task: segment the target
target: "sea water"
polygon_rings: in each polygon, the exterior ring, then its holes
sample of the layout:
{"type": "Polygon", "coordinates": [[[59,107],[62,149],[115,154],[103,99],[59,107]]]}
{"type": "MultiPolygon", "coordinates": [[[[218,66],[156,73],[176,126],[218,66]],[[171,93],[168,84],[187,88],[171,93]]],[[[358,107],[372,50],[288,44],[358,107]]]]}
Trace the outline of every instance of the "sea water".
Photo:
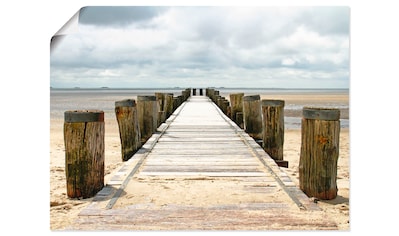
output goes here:
{"type": "MultiPolygon", "coordinates": [[[[140,95],[155,95],[156,92],[171,93],[175,96],[179,96],[185,88],[155,88],[139,89],[113,88],[85,89],[78,88],[64,89],[60,89],[50,88],[50,119],[64,119],[64,111],[75,110],[89,110],[94,109],[104,111],[105,119],[115,119],[115,101],[127,99],[136,99],[140,95]]],[[[279,89],[227,88],[214,88],[219,91],[220,95],[228,98],[229,94],[234,93],[243,93],[246,95],[252,95],[256,94],[263,95],[311,95],[313,96],[331,94],[331,95],[338,94],[349,95],[349,89],[279,89]]],[[[320,106],[328,108],[336,108],[342,111],[349,111],[349,103],[345,102],[335,102],[321,101],[312,103],[305,103],[286,102],[284,109],[286,114],[291,114],[284,117],[285,129],[300,129],[301,125],[301,116],[292,114],[300,114],[304,106],[311,106],[315,107],[320,106]]],[[[349,118],[340,119],[341,128],[349,128],[349,118]]],[[[197,89],[197,95],[199,95],[199,89],[197,89]]],[[[203,91],[205,96],[205,87],[203,91]]]]}

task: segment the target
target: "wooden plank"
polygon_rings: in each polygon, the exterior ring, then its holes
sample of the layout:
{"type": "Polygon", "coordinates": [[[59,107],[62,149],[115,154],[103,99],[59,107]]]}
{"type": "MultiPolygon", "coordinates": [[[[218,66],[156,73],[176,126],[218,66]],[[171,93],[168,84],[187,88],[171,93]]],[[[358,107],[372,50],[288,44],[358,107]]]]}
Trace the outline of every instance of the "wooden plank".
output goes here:
{"type": "Polygon", "coordinates": [[[234,146],[234,148],[230,146],[229,148],[229,143],[216,143],[208,142],[204,142],[200,144],[193,142],[183,142],[179,143],[169,142],[171,143],[165,142],[159,142],[157,146],[154,148],[158,148],[160,149],[169,147],[172,148],[178,148],[183,147],[187,149],[198,149],[200,150],[201,148],[206,149],[225,150],[242,151],[246,152],[246,156],[248,156],[248,147],[245,146],[241,143],[230,143],[230,144],[234,146]]]}
{"type": "Polygon", "coordinates": [[[147,161],[148,164],[155,163],[161,164],[174,163],[180,164],[187,163],[190,165],[210,163],[221,164],[225,163],[227,164],[231,163],[232,164],[248,164],[259,165],[259,163],[248,158],[239,158],[241,159],[235,158],[227,158],[227,157],[223,159],[219,158],[214,160],[202,157],[177,157],[172,155],[170,156],[159,156],[150,160],[147,161]]]}
{"type": "Polygon", "coordinates": [[[231,168],[238,167],[246,166],[251,167],[258,167],[260,166],[256,163],[252,162],[206,162],[197,161],[181,162],[176,162],[152,161],[148,161],[150,162],[146,162],[145,166],[205,166],[218,166],[233,167],[231,168]]]}
{"type": "Polygon", "coordinates": [[[240,148],[242,149],[246,149],[247,147],[242,141],[238,139],[234,140],[226,141],[228,140],[207,139],[200,139],[202,138],[194,139],[187,139],[177,140],[178,138],[171,139],[169,138],[165,138],[161,140],[158,143],[157,147],[161,147],[168,146],[166,147],[181,146],[191,147],[195,146],[197,147],[206,146],[209,148],[213,148],[215,149],[223,147],[226,148],[228,147],[236,149],[240,148]]]}
{"type": "Polygon", "coordinates": [[[104,230],[108,231],[113,230],[294,230],[298,229],[317,230],[337,230],[338,228],[336,223],[330,219],[327,213],[320,211],[315,212],[297,211],[290,208],[290,204],[283,202],[257,202],[253,203],[229,204],[221,204],[209,206],[189,206],[174,204],[170,204],[160,207],[153,204],[138,204],[132,205],[127,208],[107,210],[87,209],[81,212],[80,216],[73,226],[66,229],[68,230],[91,230],[100,231],[104,230]]]}
{"type": "Polygon", "coordinates": [[[242,143],[242,139],[240,137],[234,136],[227,136],[227,135],[222,137],[202,136],[191,137],[187,136],[163,136],[163,139],[160,141],[166,141],[179,143],[180,142],[186,142],[184,141],[191,142],[216,142],[220,143],[237,142],[237,143],[240,142],[242,143]]]}
{"type": "Polygon", "coordinates": [[[264,176],[266,175],[262,172],[153,172],[143,171],[138,174],[140,176],[192,176],[198,176],[219,177],[245,177],[249,176],[250,177],[264,176]]]}
{"type": "Polygon", "coordinates": [[[198,132],[198,133],[202,132],[213,133],[219,133],[229,131],[233,131],[230,127],[210,126],[207,127],[200,124],[192,125],[191,126],[187,125],[181,125],[171,124],[169,131],[172,131],[177,132],[175,131],[184,132],[189,132],[193,133],[198,132]]]}
{"type": "Polygon", "coordinates": [[[145,172],[262,172],[258,170],[258,168],[243,166],[235,167],[217,166],[208,166],[157,166],[147,166],[143,167],[142,171],[145,172]]]}
{"type": "Polygon", "coordinates": [[[243,155],[248,154],[248,151],[244,150],[240,150],[228,149],[224,150],[216,149],[210,149],[212,150],[206,149],[198,149],[174,149],[167,152],[164,150],[160,148],[155,148],[151,151],[153,154],[170,155],[177,155],[175,154],[186,155],[194,154],[199,155],[230,155],[239,154],[243,155]]]}

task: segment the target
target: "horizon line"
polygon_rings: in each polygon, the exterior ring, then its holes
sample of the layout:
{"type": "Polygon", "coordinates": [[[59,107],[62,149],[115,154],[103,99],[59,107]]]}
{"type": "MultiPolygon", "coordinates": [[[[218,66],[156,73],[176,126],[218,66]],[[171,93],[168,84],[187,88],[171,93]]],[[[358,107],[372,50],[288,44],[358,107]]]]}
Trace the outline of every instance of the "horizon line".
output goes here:
{"type": "Polygon", "coordinates": [[[217,87],[215,86],[205,87],[195,86],[197,87],[190,86],[192,87],[109,87],[105,86],[99,87],[77,87],[79,86],[71,87],[56,87],[50,86],[50,89],[104,89],[102,90],[110,89],[125,89],[129,90],[130,89],[189,89],[202,89],[210,88],[225,89],[266,89],[287,90],[306,90],[304,89],[313,90],[322,90],[320,89],[329,90],[349,90],[349,88],[317,88],[311,87],[307,88],[303,87],[295,88],[273,87],[260,87],[262,88],[256,87],[225,87],[221,86],[217,87]]]}

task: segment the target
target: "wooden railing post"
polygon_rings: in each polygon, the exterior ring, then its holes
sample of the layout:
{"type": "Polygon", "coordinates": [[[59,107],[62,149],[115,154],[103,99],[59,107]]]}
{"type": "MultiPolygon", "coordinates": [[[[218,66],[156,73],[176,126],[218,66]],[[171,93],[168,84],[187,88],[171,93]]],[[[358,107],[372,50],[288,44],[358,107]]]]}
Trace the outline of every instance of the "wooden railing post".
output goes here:
{"type": "Polygon", "coordinates": [[[141,139],[140,130],[139,126],[138,121],[137,109],[135,100],[131,99],[125,99],[127,100],[115,101],[115,112],[118,125],[119,129],[119,133],[121,142],[121,146],[122,160],[125,161],[129,160],[136,152],[141,146],[141,139]]]}
{"type": "Polygon", "coordinates": [[[186,89],[182,91],[183,101],[184,102],[185,101],[190,97],[191,93],[191,89],[186,89]]]}
{"type": "Polygon", "coordinates": [[[182,95],[180,95],[176,98],[178,98],[178,106],[176,108],[180,106],[184,101],[184,99],[182,95]]]}
{"type": "Polygon", "coordinates": [[[325,200],[334,199],[337,195],[337,165],[339,153],[340,117],[340,109],[318,108],[314,108],[304,107],[301,130],[301,149],[299,167],[299,184],[302,191],[310,197],[314,197],[325,200]]]}
{"type": "Polygon", "coordinates": [[[224,101],[225,101],[225,98],[223,97],[219,97],[216,102],[217,106],[221,109],[224,114],[228,113],[227,112],[227,107],[224,101]]]}
{"type": "Polygon", "coordinates": [[[165,94],[163,93],[157,92],[156,91],[155,96],[157,100],[158,119],[157,126],[161,125],[166,119],[166,113],[164,109],[165,99],[165,94]]]}
{"type": "Polygon", "coordinates": [[[280,166],[288,167],[288,162],[283,162],[283,155],[284,133],[284,108],[285,102],[282,100],[261,100],[262,108],[262,112],[263,142],[263,148],[276,162],[280,166]]]}
{"type": "Polygon", "coordinates": [[[66,111],[64,114],[64,133],[65,155],[65,165],[67,196],[70,198],[89,198],[93,196],[104,187],[104,133],[105,129],[104,124],[104,112],[99,110],[83,110],[79,111],[66,111]]]}
{"type": "Polygon", "coordinates": [[[179,97],[173,97],[173,109],[172,113],[180,106],[179,101],[179,97]]]}
{"type": "Polygon", "coordinates": [[[213,93],[212,100],[216,105],[217,103],[217,101],[219,97],[222,97],[219,95],[219,91],[218,90],[214,90],[213,93]]]}
{"type": "Polygon", "coordinates": [[[213,99],[213,97],[215,90],[211,88],[208,88],[207,90],[207,94],[206,94],[212,101],[213,99]]]}
{"type": "Polygon", "coordinates": [[[163,110],[165,111],[166,119],[168,119],[173,112],[173,93],[166,93],[164,94],[165,98],[164,108],[163,110]]]}
{"type": "Polygon", "coordinates": [[[243,99],[243,112],[244,128],[245,132],[249,134],[253,139],[258,140],[262,140],[262,123],[261,106],[260,95],[252,95],[250,96],[244,96],[243,99]]]}
{"type": "Polygon", "coordinates": [[[137,96],[137,110],[140,130],[141,136],[141,144],[144,144],[152,135],[152,134],[156,132],[158,125],[158,107],[157,103],[156,96],[137,96]]]}
{"type": "Polygon", "coordinates": [[[199,90],[199,95],[202,96],[203,96],[203,89],[201,87],[199,90]]]}
{"type": "Polygon", "coordinates": [[[192,92],[193,96],[196,96],[196,88],[193,88],[193,94],[192,92]]]}
{"type": "Polygon", "coordinates": [[[242,129],[244,129],[243,112],[236,112],[236,124],[242,129]]]}
{"type": "Polygon", "coordinates": [[[236,116],[237,116],[236,112],[242,112],[243,110],[243,105],[242,105],[244,93],[237,93],[235,94],[230,94],[231,113],[231,119],[238,125],[236,116]]]}

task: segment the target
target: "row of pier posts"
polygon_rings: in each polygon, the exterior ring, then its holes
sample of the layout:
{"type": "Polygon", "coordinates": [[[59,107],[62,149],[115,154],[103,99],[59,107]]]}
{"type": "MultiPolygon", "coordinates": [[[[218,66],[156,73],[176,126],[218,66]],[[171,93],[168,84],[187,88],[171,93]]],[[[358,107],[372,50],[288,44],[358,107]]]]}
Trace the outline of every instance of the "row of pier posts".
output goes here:
{"type": "MultiPolygon", "coordinates": [[[[331,108],[304,107],[301,125],[301,144],[299,168],[299,181],[301,190],[305,192],[308,196],[323,199],[334,199],[337,195],[337,165],[339,153],[340,117],[340,110],[331,108]]],[[[225,98],[220,96],[218,90],[208,88],[205,93],[216,105],[240,127],[254,139],[275,161],[280,167],[288,167],[288,162],[283,159],[284,131],[284,111],[285,101],[281,100],[265,99],[261,100],[259,95],[252,95],[244,96],[244,93],[238,93],[230,94],[230,105],[225,98]]]]}
{"type": "Polygon", "coordinates": [[[219,91],[214,89],[207,89],[206,94],[226,115],[254,139],[257,143],[261,145],[264,149],[276,162],[279,166],[288,167],[288,162],[283,160],[284,123],[284,101],[278,100],[260,100],[260,95],[254,95],[244,96],[244,93],[240,93],[230,94],[230,103],[226,98],[219,95],[219,91]]]}
{"type": "MultiPolygon", "coordinates": [[[[332,199],[336,197],[338,188],[336,184],[337,172],[337,164],[339,152],[340,113],[338,109],[304,107],[301,128],[301,144],[299,168],[299,176],[300,188],[309,196],[321,199],[332,199]]],[[[92,197],[104,187],[104,112],[100,110],[65,111],[64,133],[65,153],[65,168],[67,183],[67,196],[71,198],[85,198],[92,197]]],[[[230,103],[226,98],[221,96],[218,90],[207,88],[206,95],[229,117],[240,127],[244,129],[275,161],[279,166],[288,167],[288,162],[283,160],[284,127],[284,101],[267,99],[261,100],[259,95],[244,96],[244,93],[230,94],[230,103]]],[[[137,102],[133,99],[128,99],[115,102],[115,112],[120,134],[122,161],[128,161],[139,148],[157,131],[157,127],[167,120],[174,110],[191,96],[191,89],[184,89],[182,94],[176,97],[169,93],[156,93],[152,96],[137,96],[137,102]]],[[[197,89],[192,89],[192,95],[197,97],[197,89]]],[[[203,96],[203,90],[199,88],[199,95],[203,96]]]]}
{"type": "MultiPolygon", "coordinates": [[[[100,110],[76,110],[74,111],[65,111],[64,117],[65,168],[67,185],[67,196],[70,198],[88,198],[93,196],[104,187],[104,141],[105,137],[104,120],[104,112],[100,110]]],[[[191,89],[184,89],[181,95],[174,97],[172,93],[155,93],[155,95],[143,96],[137,96],[137,102],[133,99],[127,99],[115,102],[115,113],[120,135],[122,161],[128,161],[156,131],[158,127],[168,119],[177,108],[191,96],[191,89]]]]}

